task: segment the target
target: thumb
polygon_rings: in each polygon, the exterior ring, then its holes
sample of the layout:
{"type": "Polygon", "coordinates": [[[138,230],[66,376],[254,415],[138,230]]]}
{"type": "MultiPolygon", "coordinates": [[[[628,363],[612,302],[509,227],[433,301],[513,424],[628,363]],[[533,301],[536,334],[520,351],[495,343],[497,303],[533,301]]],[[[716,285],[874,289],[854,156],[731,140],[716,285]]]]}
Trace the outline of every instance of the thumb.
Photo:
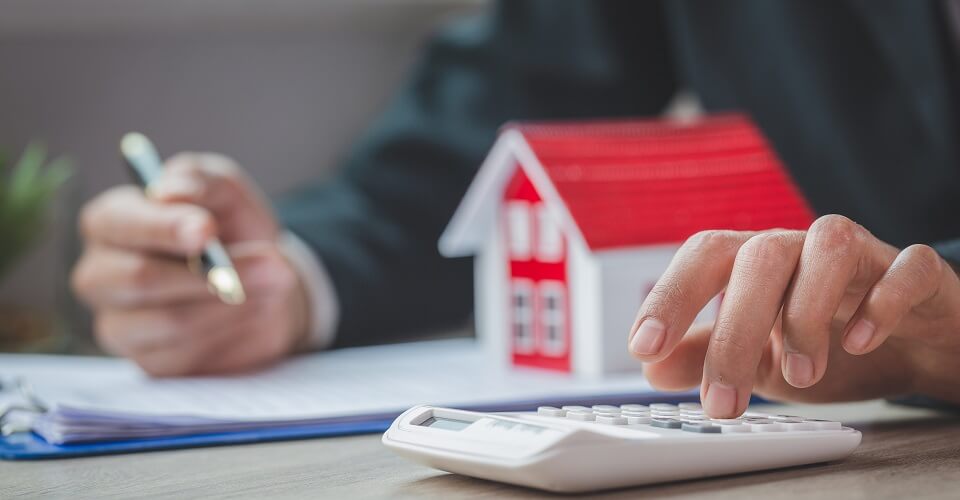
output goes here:
{"type": "Polygon", "coordinates": [[[261,240],[274,241],[279,233],[278,225],[270,206],[260,191],[235,162],[225,156],[207,153],[181,153],[167,160],[164,172],[150,187],[150,196],[157,201],[172,203],[186,203],[200,206],[208,210],[216,221],[219,237],[226,243],[261,240]]]}

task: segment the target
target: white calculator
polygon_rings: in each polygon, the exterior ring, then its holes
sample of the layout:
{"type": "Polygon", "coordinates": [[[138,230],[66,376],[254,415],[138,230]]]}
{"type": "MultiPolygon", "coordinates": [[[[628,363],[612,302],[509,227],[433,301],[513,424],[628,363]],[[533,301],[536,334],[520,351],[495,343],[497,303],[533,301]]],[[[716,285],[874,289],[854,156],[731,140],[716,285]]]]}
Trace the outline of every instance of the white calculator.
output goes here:
{"type": "Polygon", "coordinates": [[[861,433],[838,422],[749,411],[737,419],[709,419],[697,403],[668,404],[540,407],[537,412],[511,413],[484,413],[427,406],[414,407],[398,417],[383,436],[383,444],[403,456],[443,471],[557,492],[581,492],[800,465],[841,459],[851,454],[861,441],[861,433]]]}

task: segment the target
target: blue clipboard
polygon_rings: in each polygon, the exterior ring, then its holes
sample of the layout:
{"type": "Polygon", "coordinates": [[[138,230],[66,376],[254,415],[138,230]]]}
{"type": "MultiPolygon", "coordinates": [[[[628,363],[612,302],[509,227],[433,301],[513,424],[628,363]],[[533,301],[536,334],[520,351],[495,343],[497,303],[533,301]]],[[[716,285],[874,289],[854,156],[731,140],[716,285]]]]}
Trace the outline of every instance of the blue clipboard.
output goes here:
{"type": "MultiPolygon", "coordinates": [[[[99,455],[122,454],[189,448],[233,445],[378,433],[386,431],[399,413],[393,416],[378,415],[346,422],[334,422],[277,428],[202,434],[172,437],[110,441],[58,445],[50,444],[36,434],[24,432],[0,437],[0,460],[11,460],[18,461],[74,458],[99,455]]],[[[618,404],[624,401],[651,403],[675,403],[699,400],[698,392],[690,391],[678,393],[646,393],[639,397],[624,394],[599,396],[586,399],[547,399],[532,401],[518,401],[494,405],[458,406],[464,409],[484,412],[533,410],[542,405],[556,406],[569,405],[618,404]]],[[[761,398],[753,397],[751,403],[765,403],[761,398]]]]}
{"type": "Polygon", "coordinates": [[[0,460],[34,460],[72,458],[99,455],[133,453],[188,448],[218,446],[351,435],[384,432],[394,420],[390,418],[360,422],[323,424],[310,426],[277,428],[273,429],[192,435],[176,437],[83,443],[64,445],[52,445],[34,433],[16,433],[0,438],[0,460]]]}

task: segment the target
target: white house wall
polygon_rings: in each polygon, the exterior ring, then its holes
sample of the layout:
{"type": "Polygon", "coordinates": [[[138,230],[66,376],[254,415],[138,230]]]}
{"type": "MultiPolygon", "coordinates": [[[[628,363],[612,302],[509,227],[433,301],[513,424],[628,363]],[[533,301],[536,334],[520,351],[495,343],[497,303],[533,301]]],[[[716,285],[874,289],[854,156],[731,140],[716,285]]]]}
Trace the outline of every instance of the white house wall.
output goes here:
{"type": "MultiPolygon", "coordinates": [[[[660,246],[602,251],[594,254],[599,267],[602,281],[601,294],[602,341],[598,342],[602,351],[602,361],[604,373],[611,373],[636,370],[640,369],[640,363],[630,355],[627,349],[629,330],[635,319],[639,307],[649,291],[666,269],[679,246],[671,244],[660,246]]],[[[706,320],[715,317],[719,301],[715,298],[701,313],[697,320],[706,320]]]]}
{"type": "MultiPolygon", "coordinates": [[[[487,359],[497,368],[505,368],[511,365],[511,341],[512,337],[510,321],[508,313],[510,307],[508,281],[508,264],[505,248],[505,243],[500,225],[496,224],[489,229],[483,246],[476,255],[474,260],[475,276],[475,322],[478,341],[487,354],[487,359]]],[[[499,220],[499,207],[494,211],[498,212],[496,220],[499,220]]]]}
{"type": "Polygon", "coordinates": [[[577,240],[569,241],[567,267],[571,314],[572,354],[571,361],[573,372],[579,375],[590,377],[601,376],[604,372],[602,342],[598,342],[597,332],[602,328],[601,307],[602,292],[601,287],[601,271],[598,260],[577,240]]]}

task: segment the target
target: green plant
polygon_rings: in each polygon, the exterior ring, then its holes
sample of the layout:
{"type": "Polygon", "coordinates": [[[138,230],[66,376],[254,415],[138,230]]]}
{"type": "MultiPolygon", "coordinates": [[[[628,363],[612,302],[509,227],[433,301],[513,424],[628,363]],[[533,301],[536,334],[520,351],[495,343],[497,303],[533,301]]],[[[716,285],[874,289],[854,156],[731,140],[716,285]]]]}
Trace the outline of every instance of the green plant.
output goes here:
{"type": "Polygon", "coordinates": [[[47,163],[47,150],[41,143],[32,143],[26,148],[18,162],[14,165],[9,167],[5,157],[0,156],[0,277],[29,248],[43,230],[46,220],[47,213],[57,191],[71,175],[72,168],[68,159],[61,157],[47,163]]]}

